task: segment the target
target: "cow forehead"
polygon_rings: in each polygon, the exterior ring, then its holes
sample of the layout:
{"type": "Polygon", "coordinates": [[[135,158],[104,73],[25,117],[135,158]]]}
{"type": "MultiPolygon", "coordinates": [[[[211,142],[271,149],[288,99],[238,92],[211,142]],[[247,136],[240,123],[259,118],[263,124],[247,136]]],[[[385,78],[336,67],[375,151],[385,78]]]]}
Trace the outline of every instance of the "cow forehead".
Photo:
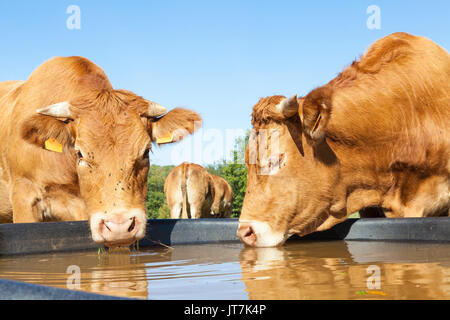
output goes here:
{"type": "Polygon", "coordinates": [[[249,142],[248,146],[255,143],[259,147],[269,148],[275,144],[279,143],[281,138],[289,136],[290,134],[286,124],[282,123],[274,122],[267,122],[269,123],[254,125],[249,137],[249,142]]]}
{"type": "Polygon", "coordinates": [[[246,149],[245,160],[247,165],[260,163],[268,160],[269,159],[278,157],[287,153],[293,152],[296,150],[290,150],[289,144],[286,139],[291,139],[289,136],[289,132],[284,124],[270,123],[268,124],[254,127],[250,135],[246,149]]]}
{"type": "Polygon", "coordinates": [[[129,150],[138,149],[137,152],[151,142],[150,138],[148,134],[147,129],[136,112],[131,110],[115,114],[111,114],[103,115],[99,113],[92,112],[83,116],[78,119],[76,124],[77,130],[77,142],[84,145],[90,145],[90,147],[107,150],[112,150],[120,147],[122,151],[129,150]]]}

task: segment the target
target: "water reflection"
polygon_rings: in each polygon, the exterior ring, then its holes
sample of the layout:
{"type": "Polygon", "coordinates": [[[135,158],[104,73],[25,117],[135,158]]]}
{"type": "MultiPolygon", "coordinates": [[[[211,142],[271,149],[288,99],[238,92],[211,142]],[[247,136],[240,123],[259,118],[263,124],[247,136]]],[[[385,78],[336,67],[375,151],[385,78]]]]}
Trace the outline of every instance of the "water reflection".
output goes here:
{"type": "Polygon", "coordinates": [[[145,265],[140,262],[141,257],[127,249],[101,253],[94,252],[62,253],[47,255],[43,258],[37,255],[23,256],[7,259],[1,259],[0,264],[0,277],[3,278],[56,287],[74,289],[96,293],[134,298],[148,299],[146,271],[145,265]],[[73,277],[73,273],[67,273],[68,266],[77,266],[81,272],[80,277],[79,288],[76,287],[76,283],[72,280],[68,286],[67,281],[69,276],[73,277]]]}
{"type": "Polygon", "coordinates": [[[355,241],[349,242],[333,241],[331,242],[299,242],[276,248],[246,248],[241,251],[239,258],[242,270],[242,280],[245,284],[250,299],[414,299],[450,299],[450,246],[446,244],[360,242],[355,241]],[[380,267],[380,289],[367,287],[368,277],[373,275],[366,270],[371,264],[380,267]]]}
{"type": "Polygon", "coordinates": [[[73,275],[66,272],[69,265],[77,265],[81,272],[80,286],[79,290],[103,294],[134,298],[149,299],[247,299],[247,295],[240,280],[240,268],[237,259],[241,245],[215,244],[217,245],[195,245],[179,246],[175,248],[153,247],[143,248],[138,252],[132,252],[128,250],[111,250],[98,255],[97,252],[86,252],[62,253],[47,255],[34,255],[0,259],[0,278],[9,279],[44,285],[67,288],[67,279],[73,275]]]}
{"type": "Polygon", "coordinates": [[[134,298],[147,299],[148,295],[146,273],[145,266],[140,263],[140,256],[125,249],[118,249],[105,253],[98,254],[98,266],[90,272],[84,274],[84,279],[81,290],[104,294],[134,298]]]}
{"type": "Polygon", "coordinates": [[[173,248],[155,247],[141,248],[140,252],[116,250],[100,255],[95,252],[62,253],[47,255],[36,255],[0,258],[0,278],[10,279],[58,287],[66,288],[68,278],[67,267],[77,265],[81,271],[80,290],[103,294],[145,299],[234,299],[397,299],[450,299],[450,244],[420,243],[318,241],[302,242],[288,242],[285,246],[277,248],[245,248],[238,243],[177,246],[173,248]],[[380,289],[367,288],[367,268],[372,265],[378,266],[380,271],[380,289]]]}

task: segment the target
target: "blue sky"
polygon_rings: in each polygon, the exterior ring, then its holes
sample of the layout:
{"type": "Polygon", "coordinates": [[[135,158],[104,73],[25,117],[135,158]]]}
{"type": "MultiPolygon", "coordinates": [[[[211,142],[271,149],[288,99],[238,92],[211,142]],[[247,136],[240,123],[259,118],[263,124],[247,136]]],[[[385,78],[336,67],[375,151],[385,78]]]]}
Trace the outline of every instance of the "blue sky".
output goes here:
{"type": "Polygon", "coordinates": [[[428,37],[448,50],[450,49],[450,1],[282,1],[113,1],[97,0],[93,1],[18,0],[0,2],[0,31],[2,43],[0,69],[0,80],[24,80],[40,64],[51,57],[78,55],[86,57],[104,69],[115,88],[127,89],[170,108],[178,106],[194,109],[202,115],[204,122],[203,130],[176,146],[155,147],[150,161],[155,164],[179,164],[183,159],[206,164],[229,154],[226,142],[222,145],[214,138],[221,134],[225,137],[226,130],[245,130],[250,127],[251,108],[261,97],[277,94],[289,96],[293,94],[304,95],[310,90],[327,82],[367,49],[369,45],[380,38],[394,32],[402,31],[428,37]],[[81,10],[81,30],[69,30],[65,24],[70,15],[65,12],[70,5],[77,5],[81,10]],[[371,5],[379,6],[381,14],[381,30],[367,29],[366,22],[370,16],[365,10],[371,5]],[[191,150],[191,159],[178,154],[179,150],[191,150]],[[194,148],[196,141],[201,144],[201,148],[194,148]]]}

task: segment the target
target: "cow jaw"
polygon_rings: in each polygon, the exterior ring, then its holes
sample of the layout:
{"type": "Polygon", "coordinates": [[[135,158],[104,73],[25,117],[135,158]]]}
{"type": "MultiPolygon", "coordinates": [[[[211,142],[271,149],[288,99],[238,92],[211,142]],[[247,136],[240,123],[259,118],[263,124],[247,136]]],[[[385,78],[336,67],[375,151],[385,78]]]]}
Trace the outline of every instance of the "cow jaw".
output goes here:
{"type": "Polygon", "coordinates": [[[117,210],[113,213],[96,212],[90,216],[90,226],[93,240],[99,244],[102,244],[108,247],[128,246],[141,239],[145,236],[147,216],[145,210],[139,209],[125,209],[121,210],[117,210]]]}
{"type": "Polygon", "coordinates": [[[290,235],[280,231],[276,231],[266,222],[258,221],[254,220],[250,221],[244,220],[240,220],[237,235],[242,242],[249,246],[256,247],[275,247],[283,244],[290,235]]]}

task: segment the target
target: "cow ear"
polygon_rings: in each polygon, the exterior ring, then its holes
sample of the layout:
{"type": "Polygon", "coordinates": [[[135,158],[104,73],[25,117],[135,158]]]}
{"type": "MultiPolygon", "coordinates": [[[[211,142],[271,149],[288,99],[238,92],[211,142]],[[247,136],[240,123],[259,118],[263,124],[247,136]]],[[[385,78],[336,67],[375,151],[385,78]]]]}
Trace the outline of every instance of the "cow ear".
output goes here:
{"type": "Polygon", "coordinates": [[[74,137],[72,122],[67,121],[65,122],[52,117],[47,117],[39,115],[35,115],[25,120],[20,129],[21,131],[21,137],[27,142],[50,151],[61,152],[69,146],[73,144],[73,135],[74,137]]]}
{"type": "Polygon", "coordinates": [[[302,105],[300,117],[303,123],[303,128],[306,135],[308,137],[314,141],[319,142],[325,138],[327,131],[327,126],[331,115],[332,105],[332,99],[333,89],[326,87],[321,87],[310,92],[305,98],[302,105]]]}
{"type": "Polygon", "coordinates": [[[199,114],[190,110],[179,108],[175,108],[162,117],[148,122],[148,128],[152,141],[158,144],[164,144],[177,142],[181,140],[186,136],[192,134],[202,126],[202,119],[199,114]]]}

